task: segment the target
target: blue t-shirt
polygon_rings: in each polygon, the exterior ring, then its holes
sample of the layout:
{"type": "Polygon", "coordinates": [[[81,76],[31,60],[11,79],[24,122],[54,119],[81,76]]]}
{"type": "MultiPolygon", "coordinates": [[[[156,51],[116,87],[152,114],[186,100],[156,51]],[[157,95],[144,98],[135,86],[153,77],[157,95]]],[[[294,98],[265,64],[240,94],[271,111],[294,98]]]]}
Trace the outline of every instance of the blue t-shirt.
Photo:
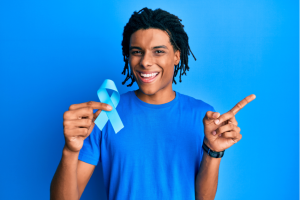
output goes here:
{"type": "Polygon", "coordinates": [[[133,90],[121,95],[119,104],[116,109],[125,127],[116,134],[109,120],[101,132],[96,125],[90,135],[84,140],[84,144],[79,155],[80,160],[97,166],[99,159],[102,165],[104,179],[107,195],[109,200],[123,200],[128,199],[139,200],[168,199],[177,200],[195,199],[195,179],[200,166],[203,154],[202,145],[204,136],[203,123],[202,121],[207,111],[214,111],[213,107],[202,101],[176,92],[176,97],[168,103],[157,105],[144,102],[137,97],[133,90]]]}

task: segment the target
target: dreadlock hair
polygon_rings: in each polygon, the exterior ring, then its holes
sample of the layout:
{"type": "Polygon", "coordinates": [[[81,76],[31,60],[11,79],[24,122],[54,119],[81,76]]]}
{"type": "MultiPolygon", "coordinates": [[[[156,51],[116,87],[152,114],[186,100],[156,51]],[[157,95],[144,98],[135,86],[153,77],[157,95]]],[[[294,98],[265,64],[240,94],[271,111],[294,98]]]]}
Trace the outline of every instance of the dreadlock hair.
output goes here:
{"type": "Polygon", "coordinates": [[[183,28],[185,26],[180,23],[183,21],[176,16],[168,12],[161,9],[152,10],[146,7],[138,11],[133,13],[128,22],[124,28],[122,46],[122,51],[125,63],[124,69],[122,73],[124,76],[127,70],[127,75],[125,79],[122,83],[124,85],[130,77],[132,82],[126,87],[130,87],[135,81],[133,73],[129,69],[128,63],[129,57],[129,52],[130,38],[133,33],[141,29],[157,28],[166,31],[170,37],[170,41],[173,47],[174,51],[179,50],[180,52],[180,62],[175,66],[173,78],[173,81],[176,85],[175,77],[180,69],[180,78],[179,82],[182,82],[181,75],[186,75],[186,70],[189,71],[188,60],[188,56],[191,52],[195,60],[197,60],[190,49],[188,42],[188,37],[186,33],[183,28]]]}

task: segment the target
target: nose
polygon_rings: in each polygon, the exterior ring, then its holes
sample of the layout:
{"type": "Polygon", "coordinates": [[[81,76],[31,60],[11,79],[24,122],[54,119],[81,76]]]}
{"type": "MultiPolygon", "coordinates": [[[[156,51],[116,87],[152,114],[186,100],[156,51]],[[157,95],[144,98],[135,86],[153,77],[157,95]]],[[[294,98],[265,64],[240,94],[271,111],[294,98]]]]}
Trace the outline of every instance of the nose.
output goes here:
{"type": "Polygon", "coordinates": [[[153,58],[151,52],[147,52],[147,50],[143,55],[140,62],[140,65],[145,68],[148,67],[149,67],[153,65],[153,58]]]}

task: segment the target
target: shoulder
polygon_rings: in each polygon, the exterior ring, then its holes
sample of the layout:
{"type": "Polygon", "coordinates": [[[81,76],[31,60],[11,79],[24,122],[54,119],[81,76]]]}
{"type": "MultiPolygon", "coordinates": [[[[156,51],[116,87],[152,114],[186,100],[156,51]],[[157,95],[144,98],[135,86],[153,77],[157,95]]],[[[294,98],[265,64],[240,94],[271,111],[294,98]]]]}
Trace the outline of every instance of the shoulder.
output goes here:
{"type": "Polygon", "coordinates": [[[120,94],[120,102],[129,101],[132,97],[132,95],[133,91],[127,91],[127,92],[120,94]]]}
{"type": "Polygon", "coordinates": [[[214,111],[214,110],[213,106],[208,103],[203,101],[204,100],[198,99],[197,99],[193,97],[183,94],[177,92],[177,93],[179,96],[181,103],[183,103],[184,104],[186,108],[191,108],[199,110],[205,112],[210,111],[214,111]]]}
{"type": "Polygon", "coordinates": [[[133,93],[135,92],[131,91],[127,91],[127,92],[120,94],[120,97],[119,102],[117,108],[119,110],[123,109],[122,110],[126,109],[125,110],[129,108],[130,107],[132,107],[133,103],[133,93]]]}

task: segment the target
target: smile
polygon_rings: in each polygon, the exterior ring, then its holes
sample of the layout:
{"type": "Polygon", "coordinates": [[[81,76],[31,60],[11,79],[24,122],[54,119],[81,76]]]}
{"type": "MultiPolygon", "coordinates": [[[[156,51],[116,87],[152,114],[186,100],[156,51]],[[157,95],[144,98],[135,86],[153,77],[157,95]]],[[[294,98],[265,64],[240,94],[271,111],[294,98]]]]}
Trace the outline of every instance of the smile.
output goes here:
{"type": "Polygon", "coordinates": [[[148,73],[144,73],[138,72],[138,76],[140,80],[144,83],[149,83],[153,82],[156,78],[158,76],[159,72],[148,73]]]}

